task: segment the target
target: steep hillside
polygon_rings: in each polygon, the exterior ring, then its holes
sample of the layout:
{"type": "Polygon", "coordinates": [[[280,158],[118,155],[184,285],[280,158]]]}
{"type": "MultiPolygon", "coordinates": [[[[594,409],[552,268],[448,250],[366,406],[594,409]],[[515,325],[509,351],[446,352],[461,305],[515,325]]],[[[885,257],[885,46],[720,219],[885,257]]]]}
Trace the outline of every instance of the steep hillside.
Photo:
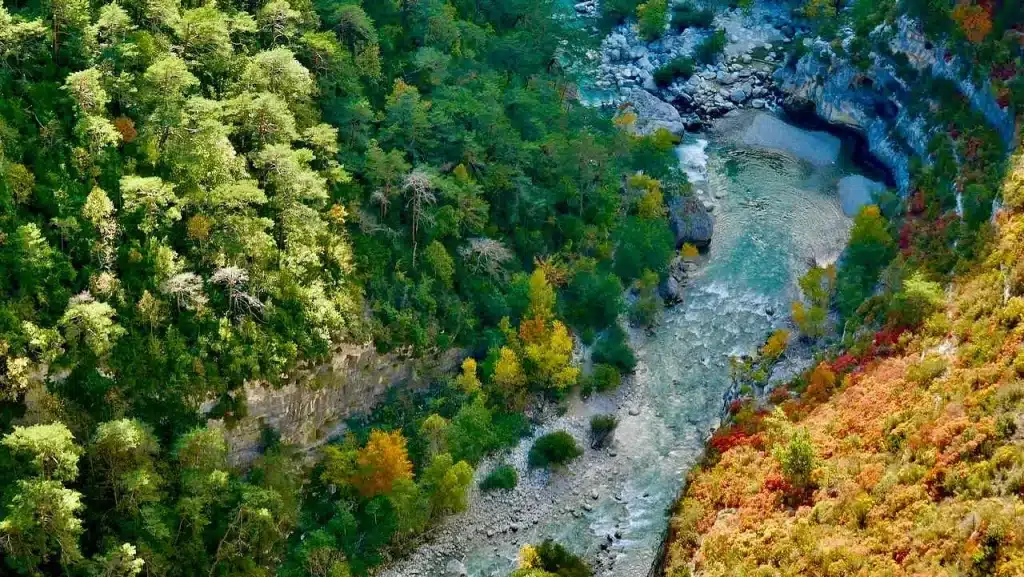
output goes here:
{"type": "Polygon", "coordinates": [[[707,464],[692,474],[689,487],[674,516],[665,575],[673,577],[732,575],[1021,575],[1024,571],[1024,354],[1024,268],[1020,252],[1024,242],[1024,154],[1014,157],[1002,189],[1004,207],[995,218],[998,231],[985,256],[971,270],[957,277],[943,305],[916,330],[887,341],[880,331],[869,347],[823,362],[805,377],[807,392],[798,400],[784,401],[774,414],[739,408],[736,422],[713,439],[707,464]]]}
{"type": "Polygon", "coordinates": [[[746,385],[758,381],[767,354],[738,365],[737,382],[748,395],[732,403],[733,422],[712,437],[704,464],[691,473],[687,489],[674,511],[664,567],[666,577],[753,575],[1015,576],[1024,574],[1024,323],[1024,280],[1020,249],[1024,233],[1024,156],[1018,154],[1005,161],[1006,151],[1018,148],[1022,45],[1020,4],[1011,2],[805,2],[801,9],[818,37],[799,44],[780,74],[781,88],[824,120],[863,129],[874,150],[892,167],[903,196],[882,196],[858,215],[848,248],[837,269],[817,269],[801,282],[805,301],[793,304],[794,321],[804,342],[819,343],[831,324],[836,335],[815,366],[764,399],[754,399],[746,385]]]}

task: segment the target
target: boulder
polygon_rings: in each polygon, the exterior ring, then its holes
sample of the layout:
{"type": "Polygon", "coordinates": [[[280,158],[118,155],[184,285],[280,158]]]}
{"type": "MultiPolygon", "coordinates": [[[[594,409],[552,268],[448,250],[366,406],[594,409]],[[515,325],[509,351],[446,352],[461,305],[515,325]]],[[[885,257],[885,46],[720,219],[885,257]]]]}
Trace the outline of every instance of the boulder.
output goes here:
{"type": "Polygon", "coordinates": [[[714,222],[713,218],[701,201],[694,196],[674,199],[670,204],[670,224],[676,240],[676,246],[680,247],[685,243],[690,243],[701,249],[709,246],[713,234],[714,222]]]}
{"type": "Polygon", "coordinates": [[[667,275],[660,285],[659,290],[660,295],[666,305],[674,305],[682,302],[683,296],[682,285],[673,275],[667,275]]]}
{"type": "Polygon", "coordinates": [[[683,134],[684,128],[681,117],[677,109],[670,104],[658,98],[645,89],[633,89],[624,91],[625,100],[631,103],[638,118],[636,128],[640,134],[651,134],[661,127],[675,134],[683,134]]]}
{"type": "Polygon", "coordinates": [[[873,195],[884,191],[887,186],[883,183],[873,181],[861,175],[850,175],[839,180],[838,187],[839,197],[844,214],[849,217],[854,217],[863,206],[873,202],[873,195]]]}

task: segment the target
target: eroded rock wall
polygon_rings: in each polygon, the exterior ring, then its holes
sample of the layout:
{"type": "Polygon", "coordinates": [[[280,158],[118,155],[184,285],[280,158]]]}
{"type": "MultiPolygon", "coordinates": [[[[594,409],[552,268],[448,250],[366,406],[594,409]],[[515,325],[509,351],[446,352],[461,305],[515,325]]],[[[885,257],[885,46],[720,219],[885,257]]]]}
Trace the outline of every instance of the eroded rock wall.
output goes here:
{"type": "MultiPolygon", "coordinates": [[[[358,413],[369,411],[392,386],[423,386],[455,370],[465,354],[462,350],[452,350],[432,356],[414,358],[400,354],[379,354],[371,344],[362,344],[343,344],[336,348],[329,361],[321,364],[308,365],[297,370],[283,386],[277,387],[261,382],[249,382],[241,391],[246,397],[247,416],[229,423],[222,419],[209,419],[208,425],[224,429],[231,448],[231,461],[238,465],[248,464],[259,455],[263,428],[268,427],[278,431],[282,440],[308,452],[343,434],[346,419],[358,413]]],[[[216,401],[211,401],[203,405],[204,414],[209,413],[216,401]]]]}

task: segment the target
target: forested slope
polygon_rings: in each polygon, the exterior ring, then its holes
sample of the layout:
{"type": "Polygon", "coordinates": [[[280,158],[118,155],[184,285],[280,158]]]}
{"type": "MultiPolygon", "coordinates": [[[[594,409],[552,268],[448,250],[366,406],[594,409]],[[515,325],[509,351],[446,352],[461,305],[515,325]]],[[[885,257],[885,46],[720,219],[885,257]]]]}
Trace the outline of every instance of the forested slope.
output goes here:
{"type": "Polygon", "coordinates": [[[618,120],[579,105],[558,56],[584,46],[552,0],[257,2],[31,0],[5,3],[0,12],[0,467],[0,542],[5,570],[26,575],[177,575],[362,574],[440,515],[463,507],[472,465],[486,452],[518,439],[526,427],[521,411],[533,394],[561,395],[582,378],[571,360],[573,332],[596,345],[604,386],[632,367],[632,356],[614,320],[623,309],[622,289],[638,281],[645,319],[652,316],[653,291],[675,248],[666,220],[666,198],[686,192],[684,178],[673,171],[672,135],[630,136],[628,114],[618,120]],[[278,384],[299,361],[324,358],[337,342],[372,340],[382,352],[399,349],[415,355],[459,345],[473,352],[459,377],[421,394],[398,393],[310,472],[268,429],[262,458],[246,472],[229,468],[222,434],[202,427],[201,402],[219,399],[212,416],[230,420],[246,411],[240,385],[252,379],[278,384]]]}

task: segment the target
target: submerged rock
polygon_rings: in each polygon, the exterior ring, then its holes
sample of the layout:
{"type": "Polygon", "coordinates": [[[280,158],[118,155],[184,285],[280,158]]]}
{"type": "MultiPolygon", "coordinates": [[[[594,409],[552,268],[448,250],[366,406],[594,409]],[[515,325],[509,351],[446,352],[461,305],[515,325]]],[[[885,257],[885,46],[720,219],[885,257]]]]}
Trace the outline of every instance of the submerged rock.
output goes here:
{"type": "Polygon", "coordinates": [[[705,248],[710,245],[713,233],[714,221],[710,213],[701,201],[692,195],[684,198],[674,199],[670,204],[670,225],[675,236],[677,249],[685,243],[692,244],[699,248],[705,248]]]}
{"type": "Polygon", "coordinates": [[[448,577],[468,577],[468,571],[464,563],[456,559],[450,559],[446,566],[446,573],[448,577]]]}

